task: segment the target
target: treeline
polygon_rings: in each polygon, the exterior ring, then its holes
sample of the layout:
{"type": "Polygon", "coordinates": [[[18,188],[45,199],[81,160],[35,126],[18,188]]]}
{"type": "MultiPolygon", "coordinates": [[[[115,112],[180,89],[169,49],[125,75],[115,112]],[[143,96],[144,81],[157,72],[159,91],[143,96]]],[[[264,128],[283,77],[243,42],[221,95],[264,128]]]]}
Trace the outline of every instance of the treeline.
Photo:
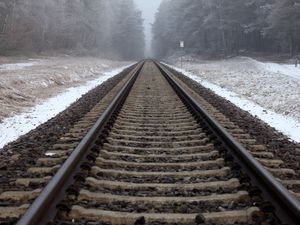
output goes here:
{"type": "Polygon", "coordinates": [[[153,26],[153,49],[157,57],[161,58],[170,55],[179,48],[179,41],[184,40],[186,44],[185,52],[201,55],[215,56],[226,56],[243,52],[280,53],[288,53],[292,56],[299,52],[300,40],[300,0],[196,0],[163,0],[163,1],[156,16],[156,20],[153,26]]]}
{"type": "Polygon", "coordinates": [[[142,57],[144,53],[144,42],[143,19],[140,11],[136,9],[133,0],[0,0],[0,52],[11,51],[31,51],[38,52],[50,50],[74,50],[78,52],[83,52],[106,55],[107,54],[129,59],[133,59],[142,57]]]}

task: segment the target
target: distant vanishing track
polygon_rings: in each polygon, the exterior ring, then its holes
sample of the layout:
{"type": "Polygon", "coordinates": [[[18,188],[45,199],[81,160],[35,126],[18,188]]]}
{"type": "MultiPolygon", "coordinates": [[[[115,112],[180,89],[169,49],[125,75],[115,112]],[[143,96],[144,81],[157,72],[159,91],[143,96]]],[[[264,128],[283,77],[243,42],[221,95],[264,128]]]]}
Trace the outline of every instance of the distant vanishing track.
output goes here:
{"type": "MultiPolygon", "coordinates": [[[[300,181],[294,179],[294,171],[283,166],[283,161],[277,159],[263,146],[256,144],[255,140],[206,102],[199,97],[191,98],[194,94],[182,83],[174,77],[164,66],[149,60],[138,64],[124,81],[125,85],[107,108],[98,105],[79,122],[43,158],[38,159],[37,164],[27,171],[28,177],[16,179],[15,183],[21,189],[0,193],[0,221],[9,221],[13,224],[22,216],[17,225],[27,225],[47,224],[50,220],[55,224],[108,224],[118,225],[125,224],[244,224],[300,224],[300,203],[273,177],[267,171],[271,172],[280,182],[290,189],[296,190],[300,185],[300,181]],[[239,143],[251,145],[251,149],[247,151],[239,143]],[[82,139],[88,129],[88,134],[82,139]]],[[[292,194],[299,197],[295,190],[292,194]]]]}

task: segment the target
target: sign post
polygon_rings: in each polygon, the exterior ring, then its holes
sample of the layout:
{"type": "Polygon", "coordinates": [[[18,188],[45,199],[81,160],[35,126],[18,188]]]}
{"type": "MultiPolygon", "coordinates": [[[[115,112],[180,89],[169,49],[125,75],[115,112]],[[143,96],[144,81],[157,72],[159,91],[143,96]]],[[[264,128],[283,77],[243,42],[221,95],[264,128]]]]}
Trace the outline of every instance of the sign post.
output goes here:
{"type": "MultiPolygon", "coordinates": [[[[185,46],[185,42],[184,41],[180,41],[180,47],[182,50],[185,46]]],[[[182,63],[183,65],[182,58],[182,54],[180,58],[181,64],[181,70],[182,68],[182,63]]]]}
{"type": "Polygon", "coordinates": [[[184,41],[180,41],[180,47],[183,48],[185,47],[185,45],[184,41]]]}

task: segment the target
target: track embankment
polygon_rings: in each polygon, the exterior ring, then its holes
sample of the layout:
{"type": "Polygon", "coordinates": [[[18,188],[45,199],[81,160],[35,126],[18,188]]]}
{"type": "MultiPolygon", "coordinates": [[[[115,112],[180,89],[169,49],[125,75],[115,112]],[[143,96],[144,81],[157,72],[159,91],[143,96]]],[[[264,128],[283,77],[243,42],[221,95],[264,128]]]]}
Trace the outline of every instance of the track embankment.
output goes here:
{"type": "MultiPolygon", "coordinates": [[[[229,144],[224,142],[205,118],[201,118],[193,105],[188,105],[186,101],[162,74],[165,67],[160,67],[151,60],[140,63],[99,102],[66,132],[25,170],[16,175],[15,179],[10,178],[10,183],[4,186],[3,191],[0,195],[0,223],[5,224],[15,224],[19,220],[18,225],[37,224],[41,223],[27,221],[44,221],[62,225],[74,224],[79,225],[138,225],[149,224],[153,225],[174,224],[281,224],[286,221],[285,214],[280,212],[264,192],[263,184],[256,186],[251,174],[230,150],[229,144]],[[67,164],[73,167],[72,171],[64,170],[67,164]],[[49,205],[47,213],[41,210],[49,205]],[[74,163],[68,163],[74,158],[74,163]],[[36,206],[41,206],[40,212],[36,206]]],[[[217,121],[236,141],[242,145],[256,162],[289,189],[289,193],[298,197],[300,183],[294,170],[286,167],[284,161],[278,158],[250,134],[195,92],[177,77],[172,78],[217,121]]]]}

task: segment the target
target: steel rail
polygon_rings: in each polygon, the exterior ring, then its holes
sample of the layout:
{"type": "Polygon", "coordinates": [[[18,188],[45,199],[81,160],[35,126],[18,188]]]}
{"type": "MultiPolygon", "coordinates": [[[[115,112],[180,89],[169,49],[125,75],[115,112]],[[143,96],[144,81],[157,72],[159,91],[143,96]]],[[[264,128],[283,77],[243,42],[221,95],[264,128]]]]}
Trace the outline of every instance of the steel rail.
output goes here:
{"type": "Polygon", "coordinates": [[[296,225],[300,225],[300,202],[293,196],[290,193],[282,184],[278,182],[276,178],[261,165],[239,142],[220,125],[218,121],[211,116],[189,93],[182,88],[178,82],[174,79],[174,75],[163,65],[157,62],[155,62],[158,68],[163,74],[180,98],[192,109],[197,116],[204,119],[206,123],[214,132],[226,148],[234,157],[238,162],[240,166],[244,169],[254,185],[258,186],[267,200],[270,201],[275,208],[275,213],[284,224],[296,225]]]}
{"type": "Polygon", "coordinates": [[[67,189],[74,180],[74,175],[80,170],[80,166],[87,160],[86,156],[90,153],[90,149],[94,143],[95,140],[115,113],[118,111],[126,99],[140,72],[144,64],[143,60],[129,73],[133,73],[131,77],[126,83],[94,125],[75,149],[61,167],[36,200],[32,203],[30,207],[21,218],[16,225],[44,225],[51,221],[55,216],[57,212],[57,205],[63,198],[67,189]]]}

